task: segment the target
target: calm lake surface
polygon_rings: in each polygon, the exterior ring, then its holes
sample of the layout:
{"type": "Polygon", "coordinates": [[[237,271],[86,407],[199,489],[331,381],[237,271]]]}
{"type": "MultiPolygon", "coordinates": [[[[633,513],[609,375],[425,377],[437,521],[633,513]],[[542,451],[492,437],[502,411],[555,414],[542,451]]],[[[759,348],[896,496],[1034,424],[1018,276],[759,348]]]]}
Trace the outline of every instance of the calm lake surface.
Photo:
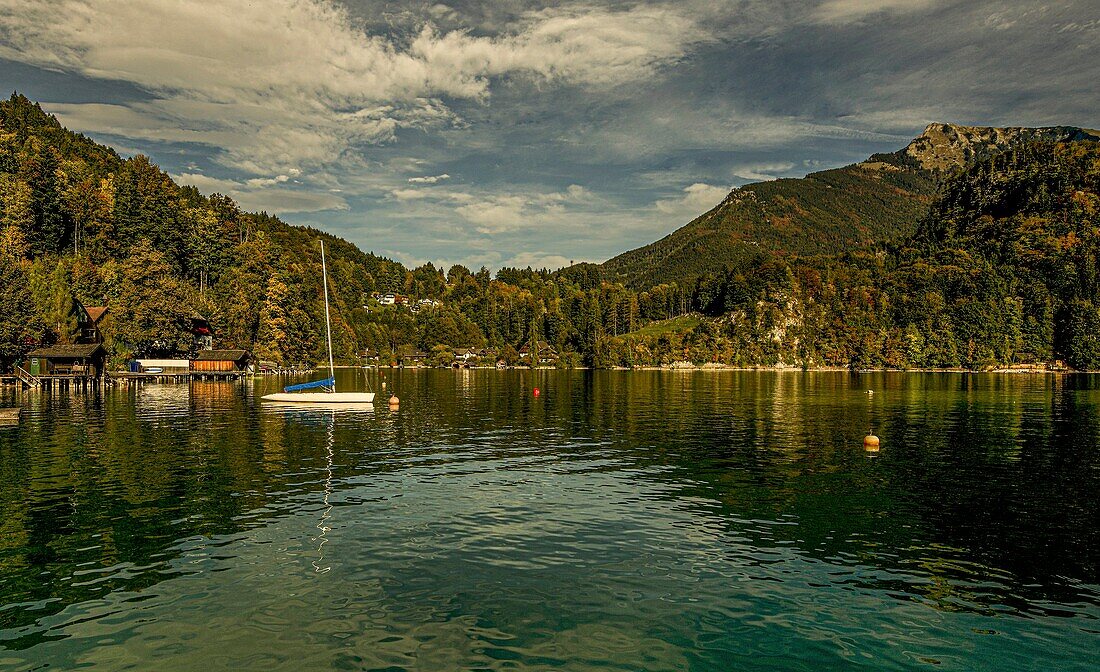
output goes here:
{"type": "MultiPolygon", "coordinates": [[[[163,385],[91,395],[0,394],[0,405],[23,404],[23,422],[0,430],[0,669],[279,670],[608,670],[1094,670],[1100,645],[1100,377],[756,372],[385,371],[386,381],[402,398],[401,410],[336,411],[268,406],[258,396],[287,383],[163,385]],[[861,439],[871,425],[883,441],[878,455],[865,453],[861,439]]],[[[339,371],[342,387],[380,382],[379,372],[339,371]]]]}

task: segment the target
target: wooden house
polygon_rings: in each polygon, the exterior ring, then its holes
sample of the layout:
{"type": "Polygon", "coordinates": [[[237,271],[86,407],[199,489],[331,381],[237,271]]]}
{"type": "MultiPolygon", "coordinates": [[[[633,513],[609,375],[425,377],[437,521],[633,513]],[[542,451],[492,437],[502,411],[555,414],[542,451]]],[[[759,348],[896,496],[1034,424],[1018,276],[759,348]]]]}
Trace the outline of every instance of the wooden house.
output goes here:
{"type": "Polygon", "coordinates": [[[103,306],[93,306],[87,307],[76,301],[73,306],[72,313],[76,319],[77,329],[73,339],[77,344],[100,344],[104,342],[102,328],[107,318],[108,308],[103,306]]]}
{"type": "Polygon", "coordinates": [[[96,378],[103,374],[106,361],[106,351],[100,343],[91,344],[57,345],[43,347],[30,351],[27,356],[27,369],[31,375],[40,377],[55,376],[64,376],[96,378]]]}
{"type": "Polygon", "coordinates": [[[247,371],[249,367],[250,355],[247,350],[234,349],[230,350],[200,350],[191,361],[191,373],[226,373],[247,371]]]}
{"type": "MultiPolygon", "coordinates": [[[[537,363],[541,365],[553,365],[557,363],[559,358],[557,351],[545,341],[538,341],[538,359],[537,363]]],[[[532,349],[529,344],[524,344],[519,351],[519,355],[521,359],[530,362],[532,349]]]]}

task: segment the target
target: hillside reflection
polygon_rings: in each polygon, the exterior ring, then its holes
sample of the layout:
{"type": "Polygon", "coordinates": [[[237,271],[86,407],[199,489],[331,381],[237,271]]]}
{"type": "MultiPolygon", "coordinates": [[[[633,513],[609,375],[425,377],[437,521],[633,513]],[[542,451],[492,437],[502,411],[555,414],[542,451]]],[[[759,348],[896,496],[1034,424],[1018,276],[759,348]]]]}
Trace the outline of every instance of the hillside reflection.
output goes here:
{"type": "MultiPolygon", "coordinates": [[[[329,504],[328,491],[348,494],[384,475],[409,473],[409,487],[430,487],[431,479],[516,470],[548,480],[609,477],[635,487],[640,507],[654,501],[690,514],[685,536],[702,536],[726,551],[731,566],[755,562],[745,549],[783,549],[845,569],[870,566],[886,572],[839,572],[845,582],[944,609],[1076,615],[1073,604],[1097,605],[1098,569],[1100,387],[1093,377],[741,372],[386,371],[386,381],[402,398],[400,411],[336,412],[263,407],[258,396],[282,382],[268,379],[253,387],[209,383],[111,391],[100,396],[30,396],[23,423],[0,431],[0,647],[22,649],[56,636],[36,623],[69,607],[122,591],[135,592],[195,570],[173,562],[196,543],[222,543],[285,516],[329,504]],[[883,450],[872,459],[860,442],[870,426],[883,440],[883,450]]],[[[594,499],[591,518],[599,521],[601,503],[594,499]]],[[[326,547],[325,567],[338,546],[326,547]]]]}

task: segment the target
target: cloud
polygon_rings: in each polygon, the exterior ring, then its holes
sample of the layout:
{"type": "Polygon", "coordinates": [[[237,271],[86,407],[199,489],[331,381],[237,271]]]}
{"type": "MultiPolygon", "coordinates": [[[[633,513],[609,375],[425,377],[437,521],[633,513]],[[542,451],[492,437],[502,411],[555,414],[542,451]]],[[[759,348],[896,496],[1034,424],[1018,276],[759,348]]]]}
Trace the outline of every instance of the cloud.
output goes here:
{"type": "Polygon", "coordinates": [[[462,218],[475,225],[475,230],[481,234],[492,235],[537,227],[560,226],[565,224],[568,216],[565,206],[583,203],[591,198],[592,194],[580,185],[570,185],[565,191],[546,193],[499,194],[486,196],[474,196],[462,193],[449,196],[461,204],[454,209],[462,218]]]}
{"type": "Polygon", "coordinates": [[[403,188],[390,190],[390,195],[398,200],[404,201],[409,200],[420,200],[432,197],[431,192],[419,189],[403,188]]]}
{"type": "Polygon", "coordinates": [[[716,186],[703,183],[695,183],[683,189],[683,196],[678,198],[658,200],[655,204],[656,209],[662,213],[679,217],[694,217],[715,207],[728,195],[733,187],[716,186]]]}
{"type": "Polygon", "coordinates": [[[524,252],[516,255],[504,261],[501,265],[509,267],[520,268],[549,269],[554,270],[565,267],[580,260],[574,259],[570,259],[564,256],[540,251],[534,252],[524,252]]]}
{"type": "Polygon", "coordinates": [[[302,172],[295,169],[288,170],[289,175],[285,174],[281,174],[270,178],[257,178],[247,179],[246,185],[253,187],[261,187],[288,182],[293,177],[298,177],[302,172]]]}
{"type": "Polygon", "coordinates": [[[754,181],[769,181],[777,179],[776,173],[783,173],[792,169],[795,165],[790,162],[781,162],[777,163],[755,164],[736,166],[731,170],[732,174],[742,179],[754,181]]]}
{"type": "Polygon", "coordinates": [[[445,173],[437,176],[429,176],[413,177],[406,180],[410,183],[435,184],[441,181],[449,179],[451,176],[445,173]]]}
{"type": "Polygon", "coordinates": [[[219,193],[232,197],[244,210],[263,211],[274,214],[302,213],[341,210],[349,210],[349,204],[343,197],[331,192],[316,192],[280,187],[272,188],[271,185],[281,184],[287,180],[272,179],[250,180],[245,182],[211,177],[200,173],[184,173],[171,175],[179,184],[193,186],[206,194],[219,193]]]}
{"type": "Polygon", "coordinates": [[[844,24],[858,22],[872,15],[891,13],[905,13],[923,11],[941,3],[941,0],[826,0],[811,13],[811,18],[818,22],[826,24],[844,24]]]}
{"type": "Polygon", "coordinates": [[[336,161],[353,146],[392,143],[401,129],[431,129],[459,123],[444,99],[486,102],[495,79],[514,78],[587,87],[614,86],[652,76],[657,68],[682,56],[687,45],[702,35],[691,21],[666,8],[637,6],[624,9],[562,8],[529,12],[505,35],[476,35],[459,29],[444,33],[427,24],[409,38],[368,34],[340,6],[320,0],[272,0],[260,3],[243,0],[158,2],[154,0],[62,0],[34,5],[17,0],[0,0],[0,58],[97,79],[126,82],[153,95],[151,100],[97,106],[73,105],[60,111],[77,129],[141,139],[202,143],[221,149],[216,158],[224,165],[257,174],[286,174],[290,168],[317,167],[336,161]]]}

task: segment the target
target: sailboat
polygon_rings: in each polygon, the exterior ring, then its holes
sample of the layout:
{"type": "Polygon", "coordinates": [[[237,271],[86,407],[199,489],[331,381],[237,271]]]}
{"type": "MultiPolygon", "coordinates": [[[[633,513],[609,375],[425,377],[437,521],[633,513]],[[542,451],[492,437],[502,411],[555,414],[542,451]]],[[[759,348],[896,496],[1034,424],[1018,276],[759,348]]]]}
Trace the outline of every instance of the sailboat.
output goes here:
{"type": "Polygon", "coordinates": [[[324,404],[373,404],[375,392],[340,392],[336,390],[332,348],[330,314],[327,279],[327,268],[323,241],[321,241],[321,249],[327,344],[330,376],[322,380],[288,386],[282,392],[265,395],[261,398],[267,401],[297,403],[324,404]],[[320,389],[320,392],[307,392],[313,389],[320,389]]]}

